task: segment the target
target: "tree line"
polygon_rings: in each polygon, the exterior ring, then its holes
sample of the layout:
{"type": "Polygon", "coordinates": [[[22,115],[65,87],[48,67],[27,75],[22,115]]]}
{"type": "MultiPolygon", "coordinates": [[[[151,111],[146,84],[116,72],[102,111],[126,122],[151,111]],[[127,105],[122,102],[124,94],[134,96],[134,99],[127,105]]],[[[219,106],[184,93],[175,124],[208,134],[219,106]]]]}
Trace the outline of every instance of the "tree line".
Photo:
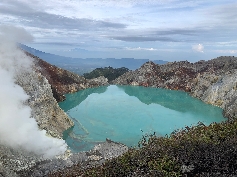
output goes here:
{"type": "Polygon", "coordinates": [[[125,73],[129,71],[129,69],[125,67],[118,68],[114,68],[109,66],[110,67],[98,68],[97,68],[92,71],[88,73],[84,73],[83,76],[87,79],[91,79],[96,78],[102,76],[106,77],[108,79],[108,83],[109,82],[115,79],[125,73]]]}

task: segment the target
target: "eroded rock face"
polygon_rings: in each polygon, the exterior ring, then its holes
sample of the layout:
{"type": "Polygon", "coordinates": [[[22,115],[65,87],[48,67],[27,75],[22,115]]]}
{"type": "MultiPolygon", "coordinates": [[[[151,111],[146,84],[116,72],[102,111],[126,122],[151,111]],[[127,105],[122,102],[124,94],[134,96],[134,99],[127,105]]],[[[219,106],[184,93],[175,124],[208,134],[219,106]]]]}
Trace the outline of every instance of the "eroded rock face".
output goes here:
{"type": "Polygon", "coordinates": [[[16,79],[17,84],[21,86],[24,90],[30,97],[27,104],[31,107],[32,111],[32,115],[36,120],[40,129],[46,130],[48,134],[54,137],[61,138],[64,131],[74,125],[72,121],[61,108],[60,109],[56,101],[61,101],[65,98],[63,94],[68,93],[76,92],[76,91],[88,88],[101,86],[102,85],[108,85],[108,80],[103,77],[87,80],[83,77],[52,65],[28,53],[26,54],[31,57],[34,62],[33,72],[29,72],[21,73],[16,79]]]}
{"type": "Polygon", "coordinates": [[[236,87],[237,81],[237,57],[219,57],[213,60],[205,61],[200,61],[195,63],[191,63],[187,61],[177,62],[173,62],[162,65],[157,65],[152,62],[147,62],[140,68],[134,71],[128,72],[118,78],[112,82],[113,84],[130,85],[138,85],[148,87],[157,87],[175,90],[182,90],[188,92],[193,96],[198,98],[207,103],[218,106],[224,109],[224,115],[229,118],[233,118],[236,117],[237,111],[237,103],[236,99],[237,95],[236,87]]]}
{"type": "MultiPolygon", "coordinates": [[[[37,122],[39,129],[46,130],[47,134],[56,138],[62,138],[62,133],[67,129],[74,125],[72,121],[60,107],[59,107],[55,97],[59,95],[59,100],[62,98],[64,93],[68,93],[91,87],[96,87],[102,85],[107,85],[108,83],[106,78],[102,77],[91,80],[86,80],[82,77],[51,65],[38,58],[28,54],[34,61],[34,65],[32,70],[21,73],[16,77],[16,83],[21,86],[28,96],[30,97],[25,104],[29,105],[31,109],[31,115],[37,122]]],[[[74,162],[77,163],[81,161],[90,161],[93,156],[87,156],[85,152],[84,153],[74,154],[69,158],[63,159],[66,157],[64,156],[57,159],[46,160],[41,157],[34,154],[18,148],[11,148],[0,144],[0,177],[28,176],[33,174],[33,176],[43,176],[48,173],[58,169],[64,168],[68,166],[72,166],[74,162]]],[[[104,159],[101,156],[99,160],[104,159]]]]}
{"type": "Polygon", "coordinates": [[[33,164],[28,168],[24,170],[23,168],[22,170],[18,172],[23,176],[33,176],[35,177],[48,176],[51,172],[52,176],[70,176],[73,169],[74,170],[76,171],[78,167],[76,166],[80,165],[80,168],[84,168],[85,169],[89,167],[89,166],[100,165],[105,162],[105,160],[117,157],[128,151],[128,147],[127,146],[120,143],[117,143],[107,139],[106,141],[96,146],[91,150],[86,152],[82,152],[71,154],[69,157],[65,158],[41,161],[41,162],[33,164]],[[70,167],[70,170],[67,168],[70,167]]]}
{"type": "MultiPolygon", "coordinates": [[[[46,130],[47,134],[53,137],[58,138],[62,138],[62,132],[74,125],[71,120],[59,106],[52,93],[51,86],[46,78],[35,68],[30,71],[24,71],[23,73],[19,73],[15,79],[17,84],[21,86],[29,97],[29,98],[25,104],[29,105],[31,109],[31,115],[37,122],[39,129],[46,130]]],[[[22,176],[18,174],[23,170],[23,171],[36,166],[45,160],[41,157],[33,153],[20,148],[13,148],[0,144],[0,176],[9,177],[22,176]]]]}
{"type": "Polygon", "coordinates": [[[48,134],[54,137],[61,138],[64,131],[74,125],[72,121],[60,107],[58,106],[57,101],[62,101],[65,93],[71,93],[80,90],[93,87],[97,87],[103,85],[108,85],[108,80],[103,77],[87,80],[83,77],[52,65],[28,53],[26,54],[31,57],[34,62],[33,72],[29,72],[21,73],[16,79],[17,84],[21,86],[24,90],[30,97],[27,104],[31,107],[32,111],[32,115],[36,120],[40,129],[46,130],[48,134]]]}
{"type": "Polygon", "coordinates": [[[26,54],[34,59],[34,61],[36,68],[48,81],[51,86],[53,93],[54,98],[58,101],[63,101],[65,98],[64,94],[67,93],[71,93],[88,88],[96,87],[104,85],[108,85],[108,79],[104,77],[101,77],[93,79],[88,79],[88,80],[83,77],[71,72],[57,67],[48,63],[43,60],[28,53],[26,53],[26,54]]]}
{"type": "Polygon", "coordinates": [[[35,118],[40,129],[42,129],[46,130],[48,134],[54,137],[61,138],[64,131],[74,125],[72,121],[66,114],[58,105],[57,101],[54,99],[50,84],[49,84],[47,79],[40,73],[36,71],[32,71],[32,72],[23,73],[16,78],[17,84],[21,86],[24,90],[30,97],[27,104],[29,105],[32,111],[32,117],[34,117],[35,118]]]}

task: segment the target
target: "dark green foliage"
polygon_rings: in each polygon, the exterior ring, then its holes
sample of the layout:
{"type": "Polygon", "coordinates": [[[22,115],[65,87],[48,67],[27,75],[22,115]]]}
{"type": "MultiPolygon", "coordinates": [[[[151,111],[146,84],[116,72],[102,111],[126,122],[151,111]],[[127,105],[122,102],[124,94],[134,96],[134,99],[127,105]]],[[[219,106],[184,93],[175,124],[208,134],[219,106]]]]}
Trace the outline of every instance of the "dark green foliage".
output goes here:
{"type": "Polygon", "coordinates": [[[140,142],[141,148],[137,149],[131,149],[122,156],[116,159],[106,162],[103,166],[91,169],[86,172],[90,177],[92,170],[95,176],[163,176],[233,176],[237,175],[237,121],[218,123],[214,123],[209,126],[206,126],[200,123],[200,124],[194,127],[186,127],[186,129],[175,132],[172,135],[164,137],[157,137],[152,134],[148,140],[145,136],[140,142]]]}
{"type": "Polygon", "coordinates": [[[91,79],[96,78],[102,76],[106,77],[108,79],[108,83],[109,82],[115,79],[125,73],[129,71],[129,69],[124,67],[119,68],[115,68],[115,69],[111,67],[106,67],[104,68],[98,68],[94,70],[89,73],[84,73],[83,76],[87,79],[91,79]]]}
{"type": "MultiPolygon", "coordinates": [[[[70,176],[104,176],[108,177],[141,176],[167,177],[178,176],[188,177],[211,176],[237,176],[237,120],[229,121],[221,123],[214,123],[209,126],[206,126],[200,122],[197,126],[191,127],[186,127],[185,129],[173,132],[170,136],[158,137],[154,134],[148,136],[144,136],[139,143],[140,147],[137,149],[133,148],[123,155],[119,157],[106,162],[100,166],[81,169],[78,165],[68,170],[66,174],[70,176]]],[[[63,177],[66,172],[61,172],[63,177]]],[[[60,173],[52,175],[56,176],[60,173]]]]}

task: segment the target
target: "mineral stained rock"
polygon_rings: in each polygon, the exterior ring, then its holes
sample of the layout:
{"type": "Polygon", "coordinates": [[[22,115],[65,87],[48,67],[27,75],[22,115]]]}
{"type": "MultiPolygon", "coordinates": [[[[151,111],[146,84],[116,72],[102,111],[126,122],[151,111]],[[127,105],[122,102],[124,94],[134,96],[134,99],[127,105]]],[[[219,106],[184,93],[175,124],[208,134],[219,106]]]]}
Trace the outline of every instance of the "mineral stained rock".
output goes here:
{"type": "Polygon", "coordinates": [[[176,62],[172,62],[162,65],[157,65],[152,62],[148,62],[143,65],[137,70],[128,72],[116,79],[112,82],[113,84],[130,85],[138,85],[148,87],[156,87],[169,89],[174,90],[182,90],[186,92],[189,92],[191,96],[198,98],[207,103],[213,105],[218,106],[224,109],[223,114],[230,119],[235,118],[237,114],[237,57],[219,57],[208,61],[200,61],[195,63],[191,63],[187,61],[176,62]]]}
{"type": "Polygon", "coordinates": [[[28,53],[26,53],[26,54],[34,59],[34,62],[37,69],[48,81],[52,88],[54,98],[58,101],[63,101],[65,98],[63,94],[67,93],[71,93],[88,88],[96,87],[104,85],[108,85],[108,79],[104,77],[100,77],[93,79],[86,79],[83,77],[69,71],[62,69],[50,64],[43,60],[28,53]]]}
{"type": "Polygon", "coordinates": [[[61,138],[62,136],[63,131],[64,131],[74,125],[72,121],[66,114],[58,105],[57,101],[54,99],[50,84],[49,84],[47,79],[40,73],[36,71],[32,71],[34,72],[23,73],[17,77],[17,84],[21,86],[24,90],[30,97],[27,104],[31,107],[32,113],[32,117],[34,117],[35,118],[40,129],[44,129],[50,135],[54,137],[61,138]]]}
{"type": "Polygon", "coordinates": [[[31,57],[34,62],[33,72],[21,73],[17,78],[17,84],[21,86],[24,90],[30,97],[27,104],[31,107],[32,111],[32,115],[36,120],[40,129],[46,130],[48,134],[54,137],[62,138],[62,133],[67,129],[74,125],[72,121],[66,114],[58,105],[57,101],[61,101],[64,96],[63,94],[68,93],[76,92],[76,91],[88,88],[101,86],[102,85],[108,85],[107,79],[103,77],[87,80],[83,77],[52,65],[44,61],[43,60],[28,53],[25,53],[31,57]]]}

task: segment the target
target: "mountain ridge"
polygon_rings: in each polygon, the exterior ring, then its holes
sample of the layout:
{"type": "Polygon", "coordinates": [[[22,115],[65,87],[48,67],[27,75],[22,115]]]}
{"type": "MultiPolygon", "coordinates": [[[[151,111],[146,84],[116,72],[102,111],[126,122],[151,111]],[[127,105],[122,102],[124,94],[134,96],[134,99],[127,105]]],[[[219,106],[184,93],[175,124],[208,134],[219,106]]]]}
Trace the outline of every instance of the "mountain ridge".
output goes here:
{"type": "MultiPolygon", "coordinates": [[[[102,67],[108,67],[110,66],[114,68],[118,68],[125,67],[131,70],[133,70],[137,69],[144,63],[151,60],[147,59],[143,59],[125,58],[118,59],[112,58],[108,58],[104,59],[100,58],[85,58],[87,59],[78,58],[66,57],[48,53],[43,52],[19,43],[19,47],[24,50],[50,63],[59,67],[73,72],[81,75],[88,72],[92,71],[94,69],[102,67]]],[[[167,61],[159,60],[154,60],[152,61],[158,64],[163,64],[167,63],[167,61]]]]}
{"type": "Polygon", "coordinates": [[[152,62],[147,62],[138,69],[134,71],[130,71],[124,74],[111,82],[114,84],[125,85],[138,85],[147,87],[151,87],[164,88],[174,90],[181,90],[187,92],[192,96],[197,98],[209,104],[221,107],[224,111],[225,117],[232,119],[237,115],[237,98],[236,100],[237,93],[236,89],[237,71],[237,57],[229,56],[222,56],[211,60],[205,61],[202,60],[194,63],[191,63],[187,61],[174,62],[170,62],[166,64],[162,65],[157,65],[152,62]]]}

